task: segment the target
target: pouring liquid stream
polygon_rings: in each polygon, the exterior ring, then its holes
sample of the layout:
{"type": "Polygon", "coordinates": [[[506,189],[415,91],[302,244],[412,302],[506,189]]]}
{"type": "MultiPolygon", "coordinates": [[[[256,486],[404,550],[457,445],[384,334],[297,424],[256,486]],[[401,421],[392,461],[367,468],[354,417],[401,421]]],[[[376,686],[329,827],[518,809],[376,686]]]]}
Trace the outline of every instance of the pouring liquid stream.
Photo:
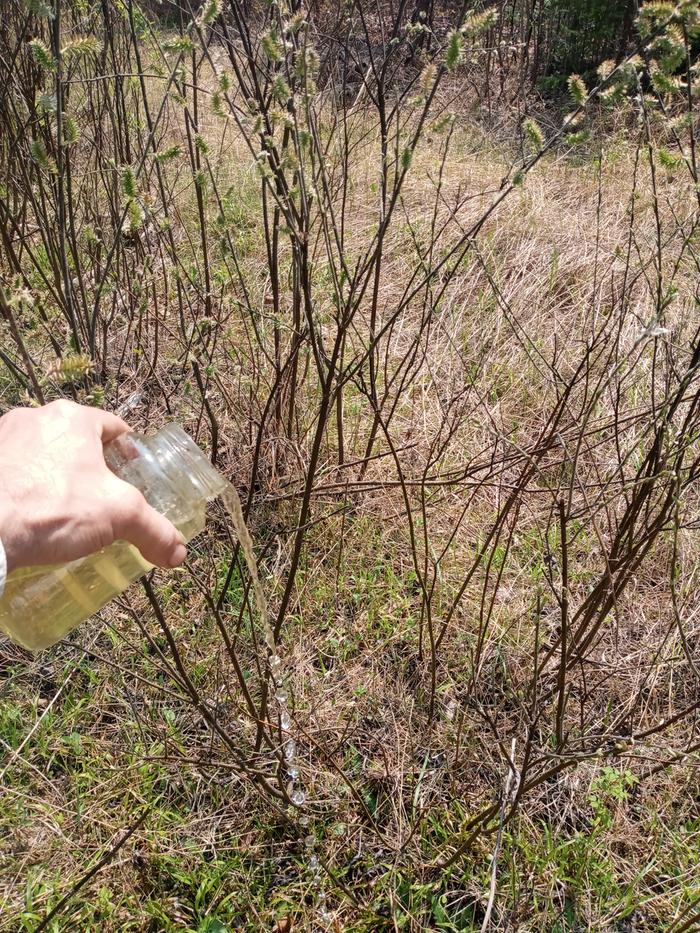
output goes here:
{"type": "Polygon", "coordinates": [[[257,610],[266,645],[272,653],[275,649],[274,634],[270,625],[266,598],[261,583],[254,552],[254,546],[244,518],[242,506],[239,496],[233,484],[227,483],[220,495],[220,499],[230,518],[236,536],[242,549],[246,565],[251,578],[251,582],[255,605],[257,610]]]}
{"type": "Polygon", "coordinates": [[[326,894],[322,884],[321,866],[316,852],[317,840],[315,834],[308,831],[310,819],[305,807],[307,796],[300,781],[300,771],[297,760],[297,743],[290,734],[292,720],[288,708],[288,692],[283,662],[276,649],[274,634],[269,617],[267,602],[260,579],[252,540],[244,518],[241,502],[235,487],[229,484],[220,494],[221,502],[228,513],[236,536],[239,542],[251,580],[251,586],[265,644],[269,653],[267,657],[271,678],[275,688],[274,694],[279,710],[280,729],[284,737],[283,754],[287,777],[286,792],[291,802],[299,811],[298,822],[307,834],[304,839],[315,897],[315,903],[321,917],[327,919],[326,894]]]}

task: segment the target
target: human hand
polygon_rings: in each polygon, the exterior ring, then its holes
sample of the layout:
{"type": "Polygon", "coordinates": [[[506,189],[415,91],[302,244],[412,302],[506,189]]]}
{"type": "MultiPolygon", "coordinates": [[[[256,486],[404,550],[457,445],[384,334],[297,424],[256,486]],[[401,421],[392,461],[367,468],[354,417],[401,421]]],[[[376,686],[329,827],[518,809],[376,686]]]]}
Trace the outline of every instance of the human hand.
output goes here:
{"type": "Polygon", "coordinates": [[[181,535],[171,523],[147,503],[141,492],[112,473],[105,463],[102,446],[130,429],[118,416],[61,399],[37,409],[18,408],[0,417],[0,540],[5,548],[8,572],[23,567],[66,562],[86,556],[118,540],[125,540],[135,545],[148,562],[164,567],[178,566],[185,559],[186,551],[181,535]]]}

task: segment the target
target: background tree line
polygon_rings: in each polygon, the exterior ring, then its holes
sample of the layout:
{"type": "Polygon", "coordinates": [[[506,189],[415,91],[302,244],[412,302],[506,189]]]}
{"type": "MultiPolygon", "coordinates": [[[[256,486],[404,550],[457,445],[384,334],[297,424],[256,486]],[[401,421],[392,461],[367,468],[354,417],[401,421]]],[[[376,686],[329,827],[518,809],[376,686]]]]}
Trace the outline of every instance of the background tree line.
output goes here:
{"type": "MultiPolygon", "coordinates": [[[[497,0],[496,4],[479,2],[466,4],[477,13],[496,7],[498,14],[489,37],[501,74],[518,74],[523,89],[533,85],[547,94],[564,89],[566,77],[573,72],[592,73],[602,60],[623,56],[633,40],[635,20],[639,10],[639,0],[512,0],[497,0]]],[[[388,22],[411,2],[413,22],[422,23],[438,38],[442,36],[461,6],[460,0],[388,0],[383,4],[388,22]]],[[[175,26],[187,19],[187,5],[177,0],[151,0],[143,6],[161,23],[175,26]]],[[[319,8],[325,5],[324,18],[334,18],[336,31],[358,3],[318,2],[310,5],[319,8]]],[[[262,14],[267,0],[247,0],[245,7],[251,17],[262,14]]]]}

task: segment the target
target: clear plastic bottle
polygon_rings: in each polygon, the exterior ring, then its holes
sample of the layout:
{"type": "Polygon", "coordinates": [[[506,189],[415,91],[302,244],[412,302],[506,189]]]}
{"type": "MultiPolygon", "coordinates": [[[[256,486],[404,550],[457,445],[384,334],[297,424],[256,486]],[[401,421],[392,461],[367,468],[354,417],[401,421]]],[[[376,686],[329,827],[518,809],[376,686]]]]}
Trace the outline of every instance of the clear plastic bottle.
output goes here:
{"type": "MultiPolygon", "coordinates": [[[[17,643],[32,651],[38,651],[52,645],[97,611],[151,568],[136,548],[124,541],[118,541],[92,555],[66,564],[19,569],[8,575],[3,596],[0,600],[0,629],[17,643]]],[[[180,426],[172,423],[150,438],[133,432],[123,435],[104,447],[105,460],[115,474],[138,488],[150,504],[172,521],[187,542],[204,529],[206,503],[219,496],[229,485],[180,426]]]]}

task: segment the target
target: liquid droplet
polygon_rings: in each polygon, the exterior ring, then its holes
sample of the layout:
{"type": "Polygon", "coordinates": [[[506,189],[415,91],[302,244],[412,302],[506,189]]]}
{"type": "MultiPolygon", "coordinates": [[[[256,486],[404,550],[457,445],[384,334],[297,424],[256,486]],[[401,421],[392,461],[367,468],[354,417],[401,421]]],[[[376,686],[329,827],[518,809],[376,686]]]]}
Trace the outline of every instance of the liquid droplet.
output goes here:
{"type": "Polygon", "coordinates": [[[290,798],[292,803],[296,806],[301,807],[305,803],[306,799],[305,793],[301,789],[297,789],[292,793],[290,798]]]}

